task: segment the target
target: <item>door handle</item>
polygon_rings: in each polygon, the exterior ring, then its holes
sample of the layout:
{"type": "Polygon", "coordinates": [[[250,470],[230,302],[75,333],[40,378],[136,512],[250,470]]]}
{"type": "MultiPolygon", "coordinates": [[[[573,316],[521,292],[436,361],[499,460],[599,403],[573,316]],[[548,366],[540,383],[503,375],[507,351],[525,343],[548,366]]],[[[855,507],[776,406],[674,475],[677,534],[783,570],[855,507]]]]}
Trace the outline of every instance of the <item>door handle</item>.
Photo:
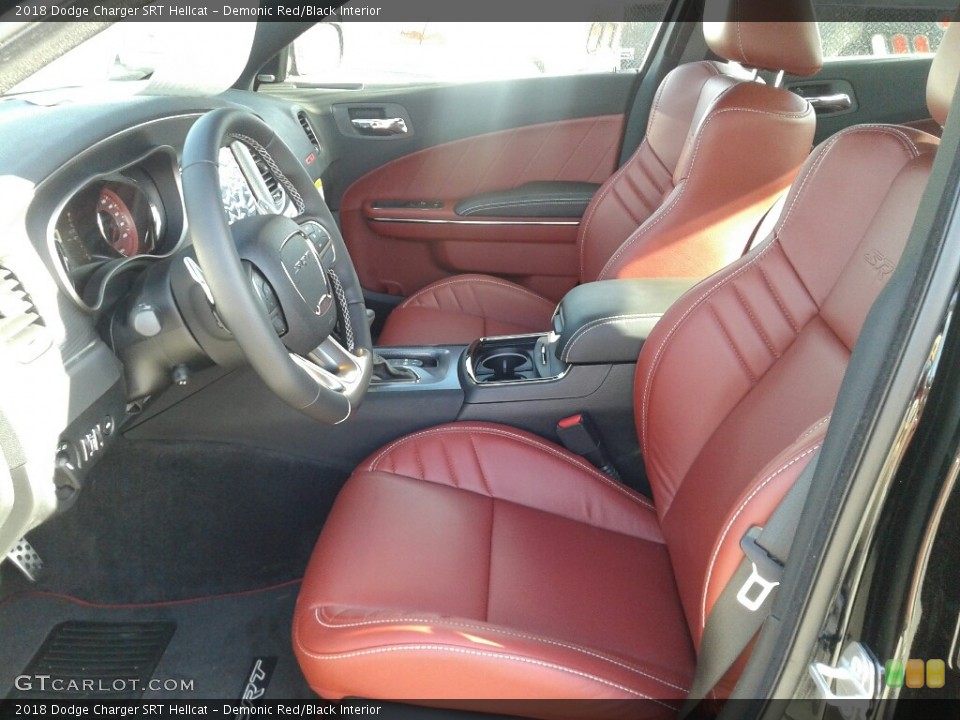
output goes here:
{"type": "Polygon", "coordinates": [[[408,133],[408,128],[404,119],[400,117],[393,118],[355,118],[351,119],[351,125],[362,134],[380,136],[388,136],[406,134],[408,133]]]}
{"type": "Polygon", "coordinates": [[[850,94],[845,93],[835,93],[835,94],[807,97],[805,98],[816,111],[827,112],[838,112],[852,108],[853,104],[850,94]]]}

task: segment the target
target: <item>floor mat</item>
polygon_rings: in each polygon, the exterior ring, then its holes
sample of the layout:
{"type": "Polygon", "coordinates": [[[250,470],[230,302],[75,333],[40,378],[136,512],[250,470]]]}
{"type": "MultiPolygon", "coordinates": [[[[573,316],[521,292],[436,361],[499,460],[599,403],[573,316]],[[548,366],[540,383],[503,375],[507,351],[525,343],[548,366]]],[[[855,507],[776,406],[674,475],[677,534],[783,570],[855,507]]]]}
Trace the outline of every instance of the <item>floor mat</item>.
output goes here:
{"type": "Polygon", "coordinates": [[[6,563],[0,567],[0,595],[27,589],[50,590],[104,603],[152,602],[246,590],[300,578],[334,499],[347,476],[341,471],[303,459],[247,447],[210,443],[121,441],[94,468],[75,506],[30,532],[29,539],[44,562],[44,571],[37,585],[31,587],[6,563]]]}
{"type": "Polygon", "coordinates": [[[176,628],[174,622],[97,622],[69,620],[55,625],[29,664],[19,675],[34,678],[57,678],[62,689],[46,686],[28,693],[15,689],[8,697],[15,699],[28,697],[32,699],[85,698],[138,699],[152,676],[176,628]]]}
{"type": "MultiPolygon", "coordinates": [[[[51,593],[31,592],[9,597],[0,607],[0,697],[53,697],[45,692],[52,689],[57,699],[117,698],[120,692],[151,699],[239,699],[258,660],[272,668],[263,698],[271,699],[307,699],[315,697],[306,684],[293,654],[290,629],[299,582],[292,582],[263,590],[165,604],[98,606],[51,593]],[[55,627],[74,629],[102,625],[152,628],[155,637],[162,627],[173,630],[150,671],[130,675],[128,666],[115,684],[96,684],[101,665],[89,662],[74,678],[94,680],[94,687],[67,683],[67,676],[54,673],[45,644],[55,627]],[[46,656],[47,668],[35,665],[46,656]]],[[[106,653],[123,654],[132,650],[114,637],[109,650],[101,648],[93,653],[95,659],[104,660],[106,653]]],[[[76,661],[65,669],[69,674],[79,670],[76,661]]],[[[63,655],[53,655],[53,659],[63,661],[63,655]]],[[[66,643],[75,651],[76,643],[66,643]]]]}

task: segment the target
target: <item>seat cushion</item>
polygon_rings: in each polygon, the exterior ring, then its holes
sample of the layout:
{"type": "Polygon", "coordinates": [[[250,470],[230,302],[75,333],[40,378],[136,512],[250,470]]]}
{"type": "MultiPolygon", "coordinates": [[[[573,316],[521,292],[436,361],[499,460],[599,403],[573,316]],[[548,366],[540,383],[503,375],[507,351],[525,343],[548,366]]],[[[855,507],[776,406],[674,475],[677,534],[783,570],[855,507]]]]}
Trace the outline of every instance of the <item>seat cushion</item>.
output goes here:
{"type": "Polygon", "coordinates": [[[482,336],[523,334],[548,331],[555,304],[523,287],[491,276],[476,274],[466,274],[431,284],[411,296],[392,311],[378,341],[379,345],[467,344],[482,336]]]}
{"type": "Polygon", "coordinates": [[[295,616],[294,646],[310,686],[323,697],[338,698],[345,694],[404,699],[455,698],[653,698],[672,708],[686,695],[694,665],[694,655],[655,512],[649,502],[557,446],[513,428],[481,423],[454,423],[403,438],[362,464],[341,492],[308,567],[295,616]]]}

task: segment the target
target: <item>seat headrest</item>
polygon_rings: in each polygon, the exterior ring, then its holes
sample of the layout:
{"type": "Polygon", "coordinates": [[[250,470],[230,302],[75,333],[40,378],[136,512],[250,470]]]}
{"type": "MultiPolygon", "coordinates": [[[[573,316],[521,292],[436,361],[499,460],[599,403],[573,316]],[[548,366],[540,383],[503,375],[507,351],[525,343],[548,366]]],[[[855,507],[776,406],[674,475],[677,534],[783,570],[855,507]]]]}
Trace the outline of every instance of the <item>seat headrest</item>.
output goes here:
{"type": "Polygon", "coordinates": [[[776,71],[783,70],[791,75],[808,76],[818,72],[822,64],[822,50],[819,32],[811,0],[707,0],[704,13],[704,35],[710,51],[727,60],[738,62],[751,68],[776,71]]]}
{"type": "Polygon", "coordinates": [[[926,96],[928,109],[933,119],[941,126],[945,125],[960,74],[960,21],[960,12],[954,17],[942,40],[932,64],[928,78],[926,96]]]}

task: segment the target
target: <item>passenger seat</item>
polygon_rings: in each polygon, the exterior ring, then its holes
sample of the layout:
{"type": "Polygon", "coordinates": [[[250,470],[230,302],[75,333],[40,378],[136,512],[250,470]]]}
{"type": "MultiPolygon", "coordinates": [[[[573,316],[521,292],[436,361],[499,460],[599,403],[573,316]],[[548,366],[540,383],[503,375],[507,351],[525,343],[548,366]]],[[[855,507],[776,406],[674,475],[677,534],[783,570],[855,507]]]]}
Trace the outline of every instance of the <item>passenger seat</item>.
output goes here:
{"type": "MultiPolygon", "coordinates": [[[[708,3],[708,13],[728,21],[703,23],[709,49],[730,63],[704,61],[681,65],[666,76],[655,97],[645,138],[636,152],[597,192],[585,214],[579,231],[580,256],[579,281],[645,277],[705,277],[740,257],[745,249],[743,242],[780,194],[790,185],[811,149],[816,124],[815,113],[806,100],[782,88],[757,81],[755,69],[782,71],[804,77],[818,72],[822,59],[819,33],[810,0],[790,0],[777,3],[775,12],[762,0],[727,2],[708,3]],[[756,17],[761,8],[766,15],[776,14],[780,22],[741,22],[739,18],[756,17]]],[[[555,303],[519,285],[492,276],[467,274],[434,282],[406,299],[389,315],[379,345],[463,344],[482,336],[548,331],[555,303]]]]}

